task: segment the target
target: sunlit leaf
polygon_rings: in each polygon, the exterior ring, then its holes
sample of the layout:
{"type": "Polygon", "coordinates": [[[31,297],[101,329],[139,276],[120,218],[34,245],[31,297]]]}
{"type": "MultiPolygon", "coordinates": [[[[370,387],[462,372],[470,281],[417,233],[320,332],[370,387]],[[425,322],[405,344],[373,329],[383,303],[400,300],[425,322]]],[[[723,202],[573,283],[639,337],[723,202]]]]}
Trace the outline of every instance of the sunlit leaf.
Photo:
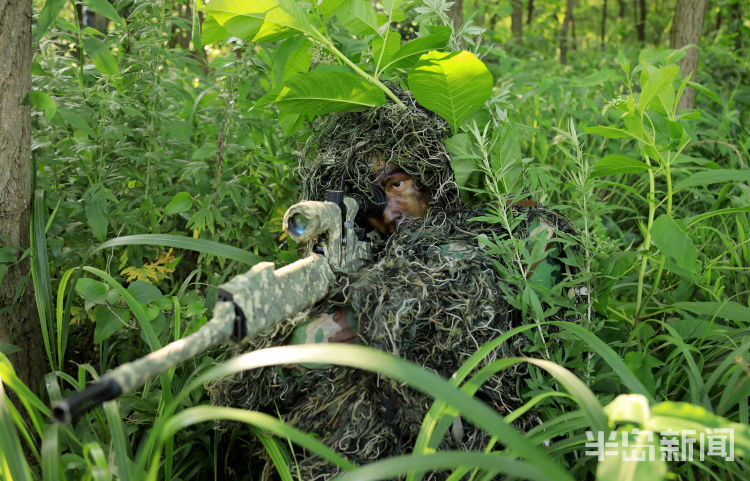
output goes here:
{"type": "Polygon", "coordinates": [[[83,38],[84,49],[91,59],[95,66],[101,73],[109,75],[117,74],[119,71],[117,63],[114,57],[105,43],[97,38],[88,36],[83,38]]]}
{"type": "Polygon", "coordinates": [[[258,42],[280,40],[296,33],[304,33],[310,35],[314,35],[318,33],[310,23],[305,12],[292,0],[259,0],[251,2],[240,0],[213,0],[204,9],[205,13],[215,19],[219,24],[233,35],[243,39],[258,42]]]}
{"type": "Polygon", "coordinates": [[[378,29],[379,25],[377,21],[375,10],[372,4],[369,0],[345,0],[337,10],[336,15],[342,24],[353,34],[362,37],[373,35],[378,35],[378,29]]]}
{"type": "Polygon", "coordinates": [[[282,112],[318,115],[343,111],[360,111],[380,105],[386,102],[384,92],[371,84],[361,77],[347,72],[313,72],[299,74],[287,80],[281,87],[277,88],[265,95],[257,102],[256,107],[261,107],[274,103],[282,112]]]}
{"type": "Polygon", "coordinates": [[[401,34],[388,30],[384,37],[375,37],[372,42],[372,50],[373,58],[377,65],[385,65],[401,47],[401,34]]]}
{"type": "Polygon", "coordinates": [[[447,119],[455,131],[463,120],[480,108],[492,93],[492,75],[483,63],[470,52],[445,53],[434,51],[422,56],[413,70],[409,72],[408,81],[411,92],[420,104],[447,119]]]}
{"type": "Polygon", "coordinates": [[[205,45],[225,40],[231,37],[233,35],[228,30],[219,24],[215,18],[211,17],[207,17],[201,24],[201,43],[205,45]]]}
{"type": "Polygon", "coordinates": [[[310,51],[312,44],[306,37],[295,37],[286,40],[281,43],[273,54],[273,81],[275,86],[280,85],[283,81],[296,74],[307,72],[311,66],[312,58],[310,51]]]}
{"type": "Polygon", "coordinates": [[[405,44],[394,54],[389,62],[382,67],[383,72],[393,68],[400,68],[407,69],[412,67],[419,59],[421,55],[433,50],[440,50],[446,46],[450,38],[452,30],[450,27],[439,26],[434,28],[432,34],[417,38],[405,44]]]}
{"type": "Polygon", "coordinates": [[[642,70],[641,80],[643,87],[638,102],[638,108],[641,113],[648,108],[650,102],[664,90],[672,87],[672,83],[679,69],[679,65],[669,65],[653,71],[649,68],[642,70]]]}

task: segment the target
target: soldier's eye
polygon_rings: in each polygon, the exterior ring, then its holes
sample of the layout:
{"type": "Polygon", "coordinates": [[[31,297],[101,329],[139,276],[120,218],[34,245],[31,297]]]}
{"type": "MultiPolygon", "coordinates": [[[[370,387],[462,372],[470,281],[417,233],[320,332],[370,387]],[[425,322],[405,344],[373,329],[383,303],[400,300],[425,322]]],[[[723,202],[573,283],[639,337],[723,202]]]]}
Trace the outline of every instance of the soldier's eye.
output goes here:
{"type": "Polygon", "coordinates": [[[398,189],[402,187],[403,185],[403,181],[399,181],[401,180],[391,183],[390,187],[393,189],[398,189]]]}

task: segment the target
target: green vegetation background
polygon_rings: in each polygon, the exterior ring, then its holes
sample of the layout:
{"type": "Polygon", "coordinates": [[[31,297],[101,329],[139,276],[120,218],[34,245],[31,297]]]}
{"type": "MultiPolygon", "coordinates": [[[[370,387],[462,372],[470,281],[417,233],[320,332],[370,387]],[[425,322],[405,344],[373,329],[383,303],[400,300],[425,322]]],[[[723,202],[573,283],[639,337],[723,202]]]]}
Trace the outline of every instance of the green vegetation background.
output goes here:
{"type": "MultiPolygon", "coordinates": [[[[750,318],[750,176],[748,168],[750,88],[746,39],[750,27],[733,2],[713,2],[707,13],[701,44],[695,110],[682,113],[671,107],[683,91],[676,63],[685,52],[666,50],[673,2],[649,2],[645,44],[638,43],[630,10],[623,17],[611,5],[603,46],[600,42],[601,2],[585,3],[575,8],[575,31],[565,67],[558,60],[558,39],[564,4],[538,1],[520,42],[510,35],[510,3],[465,4],[465,27],[450,40],[478,54],[494,75],[494,94],[483,111],[464,122],[453,141],[462,183],[486,201],[523,190],[572,219],[582,235],[582,256],[567,261],[579,268],[584,301],[573,307],[527,284],[513,265],[502,267],[515,284],[508,297],[525,314],[533,361],[508,360],[491,368],[499,371],[516,362],[532,362],[524,409],[536,409],[546,423],[530,433],[515,433],[495,414],[471,398],[471,381],[460,391],[401,361],[368,351],[354,353],[364,368],[380,370],[427,389],[437,400],[422,430],[444,432],[457,407],[497,437],[496,452],[430,454],[428,434],[415,449],[425,457],[395,459],[369,468],[376,473],[401,473],[431,465],[456,469],[453,480],[477,466],[474,479],[489,479],[498,471],[538,479],[663,479],[668,470],[678,479],[747,479],[750,318]],[[735,461],[623,463],[584,455],[585,430],[597,428],[633,434],[633,426],[651,430],[735,428],[735,461]],[[574,309],[581,323],[559,323],[547,334],[566,342],[549,344],[534,330],[560,309],[574,309]]],[[[211,315],[215,287],[262,259],[285,263],[296,259],[295,248],[279,232],[282,212],[296,197],[295,154],[310,133],[308,120],[253,106],[274,86],[291,54],[235,39],[210,44],[211,32],[202,31],[204,51],[196,51],[203,15],[177,2],[84,2],[101,14],[99,31],[79,28],[79,12],[65,2],[37,2],[37,28],[47,20],[40,8],[56,4],[61,12],[40,37],[34,67],[33,149],[36,167],[32,249],[33,281],[50,370],[36,396],[16,378],[6,357],[15,347],[0,345],[0,371],[5,388],[15,392],[24,407],[0,404],[0,472],[5,479],[145,479],[217,479],[243,469],[224,453],[227,442],[241,447],[251,435],[261,437],[283,480],[292,478],[295,466],[287,443],[269,434],[286,435],[349,471],[351,464],[271,417],[256,413],[208,407],[203,382],[234,367],[214,368],[223,358],[221,351],[209,352],[68,427],[51,423],[47,405],[117,365],[151,351],[139,334],[144,323],[152,326],[162,345],[196,331],[211,315]],[[211,428],[214,418],[236,419],[252,427],[222,440],[211,428]]],[[[404,4],[402,18],[392,26],[407,40],[421,27],[449,23],[444,2],[404,4]]],[[[485,248],[516,256],[531,252],[524,239],[494,240],[478,239],[485,248]]],[[[341,51],[362,61],[368,47],[342,35],[332,35],[341,51]]],[[[299,351],[312,362],[336,362],[352,346],[338,346],[325,353],[299,351]]],[[[0,251],[0,274],[24,253],[5,246],[0,251]]],[[[337,63],[326,50],[311,48],[312,64],[337,63]]],[[[459,386],[481,359],[482,351],[451,384],[459,386]]],[[[511,225],[502,210],[491,220],[511,225]]],[[[252,367],[251,358],[233,368],[252,367]]],[[[355,479],[372,479],[364,469],[355,479]]]]}

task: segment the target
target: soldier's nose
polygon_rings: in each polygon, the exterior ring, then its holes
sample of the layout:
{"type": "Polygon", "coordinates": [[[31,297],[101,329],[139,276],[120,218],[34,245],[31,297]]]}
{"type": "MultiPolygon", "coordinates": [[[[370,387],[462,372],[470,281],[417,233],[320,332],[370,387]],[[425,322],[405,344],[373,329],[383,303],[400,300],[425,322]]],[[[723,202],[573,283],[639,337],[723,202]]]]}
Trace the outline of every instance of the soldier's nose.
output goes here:
{"type": "Polygon", "coordinates": [[[401,210],[390,205],[389,205],[384,212],[383,215],[384,220],[390,232],[394,232],[397,222],[401,220],[403,216],[403,214],[401,210]]]}

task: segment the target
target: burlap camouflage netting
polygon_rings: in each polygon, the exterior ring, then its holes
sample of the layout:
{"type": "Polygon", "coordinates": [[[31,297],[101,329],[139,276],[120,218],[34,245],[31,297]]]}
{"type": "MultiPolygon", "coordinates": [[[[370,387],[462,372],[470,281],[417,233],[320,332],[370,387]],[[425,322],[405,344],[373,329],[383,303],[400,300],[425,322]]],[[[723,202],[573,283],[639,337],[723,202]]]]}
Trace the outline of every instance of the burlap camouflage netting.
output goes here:
{"type": "Polygon", "coordinates": [[[341,189],[348,193],[355,191],[368,195],[373,185],[369,163],[374,156],[398,165],[431,194],[431,206],[455,211],[462,204],[443,140],[450,126],[444,119],[418,105],[408,92],[394,88],[396,95],[405,103],[403,107],[390,102],[380,107],[357,113],[344,113],[330,116],[315,127],[303,150],[299,172],[302,185],[302,197],[308,200],[323,200],[327,189],[341,189]]]}
{"type": "MultiPolygon", "coordinates": [[[[327,301],[243,345],[235,347],[233,353],[288,343],[294,325],[334,306],[344,306],[355,314],[359,327],[358,342],[406,358],[449,378],[480,346],[521,323],[520,314],[507,304],[500,286],[503,282],[489,257],[476,241],[478,234],[507,236],[500,226],[470,220],[485,209],[458,209],[460,201],[441,139],[446,127],[443,121],[411,102],[409,109],[419,118],[399,119],[400,112],[392,104],[364,113],[331,116],[320,131],[338,140],[313,149],[309,144],[306,153],[317,157],[304,157],[300,171],[312,177],[303,178],[305,198],[318,198],[325,188],[342,188],[332,179],[344,179],[346,184],[369,183],[368,152],[390,153],[392,160],[416,178],[433,194],[433,208],[424,219],[405,220],[376,253],[372,266],[352,275],[340,277],[327,301]],[[407,122],[414,122],[412,141],[398,141],[398,136],[408,135],[398,130],[407,122]],[[424,141],[424,129],[433,130],[424,141]]],[[[284,421],[304,431],[316,433],[322,441],[357,463],[367,463],[386,456],[410,453],[431,400],[428,396],[372,373],[337,367],[310,369],[300,367],[256,369],[209,385],[212,403],[282,414],[284,421]]],[[[476,395],[505,415],[523,404],[518,393],[526,370],[523,364],[492,377],[476,395]]],[[[542,219],[560,233],[573,233],[568,223],[561,215],[544,208],[523,209],[512,207],[513,216],[522,218],[513,235],[524,237],[534,221],[542,219]]],[[[318,458],[301,453],[296,456],[302,481],[325,480],[335,476],[337,468],[318,458]]],[[[482,450],[490,437],[463,421],[464,434],[459,440],[447,434],[441,447],[482,450]]],[[[504,357],[521,355],[528,338],[517,335],[490,354],[483,363],[504,357]]],[[[528,413],[515,422],[519,429],[528,429],[539,422],[535,413],[528,413]]],[[[261,444],[257,443],[256,459],[268,459],[261,444]]],[[[430,473],[426,479],[445,479],[446,473],[430,473]]]]}

